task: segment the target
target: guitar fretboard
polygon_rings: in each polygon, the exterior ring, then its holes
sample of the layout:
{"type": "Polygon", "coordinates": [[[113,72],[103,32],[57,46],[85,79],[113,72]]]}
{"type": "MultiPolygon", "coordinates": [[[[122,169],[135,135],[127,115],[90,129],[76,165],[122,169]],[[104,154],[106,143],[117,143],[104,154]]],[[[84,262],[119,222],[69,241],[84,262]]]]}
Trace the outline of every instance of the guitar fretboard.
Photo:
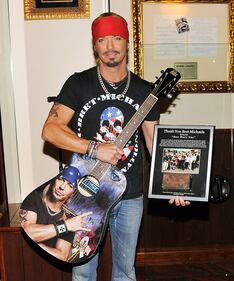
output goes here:
{"type": "MultiPolygon", "coordinates": [[[[115,144],[120,148],[123,149],[124,147],[137,129],[155,104],[157,102],[158,98],[151,93],[146,99],[137,111],[132,117],[124,128],[120,135],[117,138],[114,143],[115,144]]],[[[90,174],[91,175],[95,177],[96,179],[100,180],[106,172],[111,165],[111,164],[98,160],[92,170],[90,174]]]]}

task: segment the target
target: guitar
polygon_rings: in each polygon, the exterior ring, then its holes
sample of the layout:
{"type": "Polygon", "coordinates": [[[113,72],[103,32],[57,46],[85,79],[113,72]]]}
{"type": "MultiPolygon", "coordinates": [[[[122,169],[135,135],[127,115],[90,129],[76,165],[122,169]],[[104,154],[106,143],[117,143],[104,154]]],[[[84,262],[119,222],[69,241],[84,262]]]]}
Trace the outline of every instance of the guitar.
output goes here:
{"type": "MultiPolygon", "coordinates": [[[[88,212],[92,214],[85,219],[85,227],[92,231],[75,231],[73,242],[66,262],[77,264],[81,263],[93,257],[96,253],[104,237],[108,222],[108,218],[110,211],[121,199],[126,189],[127,183],[124,173],[115,167],[99,160],[92,159],[84,155],[73,152],[69,165],[78,169],[79,173],[79,178],[77,182],[77,188],[72,195],[68,202],[62,207],[67,219],[88,212]]],[[[180,74],[173,68],[167,68],[157,80],[154,84],[154,88],[140,107],[123,129],[114,142],[119,148],[123,149],[134,133],[161,96],[172,97],[175,91],[174,87],[180,78],[180,74]]],[[[50,253],[49,250],[42,248],[50,253]]]]}

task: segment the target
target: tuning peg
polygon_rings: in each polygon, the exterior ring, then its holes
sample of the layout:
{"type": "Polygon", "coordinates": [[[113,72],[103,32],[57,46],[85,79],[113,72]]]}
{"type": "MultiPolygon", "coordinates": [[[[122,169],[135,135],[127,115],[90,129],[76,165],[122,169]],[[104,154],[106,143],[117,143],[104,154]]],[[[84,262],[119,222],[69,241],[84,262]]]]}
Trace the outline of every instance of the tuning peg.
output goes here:
{"type": "Polygon", "coordinates": [[[164,70],[162,70],[159,72],[164,73],[164,70]]]}
{"type": "Polygon", "coordinates": [[[171,99],[173,96],[171,93],[169,93],[165,96],[167,96],[167,98],[171,99]]]}
{"type": "Polygon", "coordinates": [[[156,81],[158,78],[158,76],[155,76],[156,81]]]}
{"type": "Polygon", "coordinates": [[[173,89],[172,90],[174,94],[177,93],[178,93],[178,88],[177,87],[173,87],[173,89]]]}

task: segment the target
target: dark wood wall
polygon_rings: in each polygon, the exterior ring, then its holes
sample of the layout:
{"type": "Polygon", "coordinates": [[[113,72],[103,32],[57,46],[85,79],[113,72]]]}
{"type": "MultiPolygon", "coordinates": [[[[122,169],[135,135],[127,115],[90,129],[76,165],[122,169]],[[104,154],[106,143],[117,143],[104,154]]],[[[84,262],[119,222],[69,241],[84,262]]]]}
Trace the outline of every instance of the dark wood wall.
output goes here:
{"type": "MultiPolygon", "coordinates": [[[[180,208],[168,205],[167,201],[149,200],[145,197],[145,207],[136,260],[138,276],[138,281],[143,281],[144,277],[139,273],[140,269],[161,264],[173,264],[194,262],[199,261],[217,260],[234,258],[234,245],[233,241],[234,233],[234,192],[232,192],[230,197],[226,202],[218,204],[210,203],[194,203],[190,206],[185,208],[180,208]]],[[[2,227],[0,230],[0,258],[2,281],[37,281],[41,280],[60,281],[71,281],[71,267],[62,263],[58,263],[42,254],[38,248],[33,246],[22,234],[19,228],[2,227]]],[[[231,183],[232,188],[234,185],[234,129],[215,130],[212,166],[212,178],[216,175],[221,175],[227,177],[231,183]]],[[[110,281],[111,267],[111,251],[109,234],[102,253],[98,276],[100,281],[110,281]]],[[[144,171],[145,177],[144,181],[145,191],[147,194],[149,167],[149,158],[145,154],[144,163],[144,171]]]]}

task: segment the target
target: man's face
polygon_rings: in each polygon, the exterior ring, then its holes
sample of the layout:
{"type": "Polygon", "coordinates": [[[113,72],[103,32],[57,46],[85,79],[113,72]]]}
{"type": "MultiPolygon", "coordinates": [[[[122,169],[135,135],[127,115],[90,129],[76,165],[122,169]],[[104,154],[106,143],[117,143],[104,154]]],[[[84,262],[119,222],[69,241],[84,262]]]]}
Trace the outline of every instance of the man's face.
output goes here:
{"type": "Polygon", "coordinates": [[[110,67],[114,67],[119,65],[120,64],[125,60],[126,61],[128,49],[128,45],[127,41],[120,36],[114,36],[110,35],[112,36],[106,36],[98,38],[96,42],[95,41],[94,49],[96,52],[101,63],[102,63],[110,67]]]}
{"type": "Polygon", "coordinates": [[[66,180],[62,178],[57,178],[55,181],[54,187],[53,190],[53,194],[55,201],[64,201],[64,202],[73,194],[74,190],[73,186],[66,180]]]}

